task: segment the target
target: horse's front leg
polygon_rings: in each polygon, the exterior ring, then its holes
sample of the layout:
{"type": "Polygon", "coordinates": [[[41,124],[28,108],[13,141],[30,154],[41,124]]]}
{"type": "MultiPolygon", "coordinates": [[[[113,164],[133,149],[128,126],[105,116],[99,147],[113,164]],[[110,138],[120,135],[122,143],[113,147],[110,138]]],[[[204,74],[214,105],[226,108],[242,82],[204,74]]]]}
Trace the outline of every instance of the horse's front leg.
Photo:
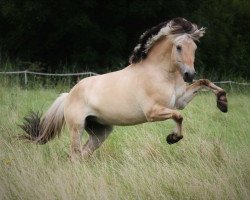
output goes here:
{"type": "Polygon", "coordinates": [[[183,138],[182,131],[182,124],[183,118],[180,113],[180,112],[162,106],[156,105],[146,114],[147,120],[151,122],[156,121],[161,121],[169,119],[173,119],[176,123],[176,127],[174,131],[170,134],[168,135],[166,139],[169,145],[177,142],[183,138]]]}
{"type": "Polygon", "coordinates": [[[217,86],[210,81],[206,79],[201,79],[192,84],[187,87],[185,92],[177,101],[177,107],[181,109],[183,108],[194,98],[198,91],[204,88],[206,88],[210,90],[216,95],[217,99],[217,107],[223,112],[227,112],[228,108],[227,102],[226,93],[223,89],[217,86]]]}

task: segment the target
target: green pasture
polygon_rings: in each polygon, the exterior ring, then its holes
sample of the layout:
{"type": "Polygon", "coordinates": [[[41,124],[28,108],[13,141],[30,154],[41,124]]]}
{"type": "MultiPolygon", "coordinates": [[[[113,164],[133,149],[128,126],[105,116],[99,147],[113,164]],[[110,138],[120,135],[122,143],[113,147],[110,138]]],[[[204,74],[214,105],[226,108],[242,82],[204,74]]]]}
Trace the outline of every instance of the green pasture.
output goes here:
{"type": "MultiPolygon", "coordinates": [[[[68,159],[69,145],[69,133],[66,127],[60,138],[56,138],[47,144],[41,146],[19,141],[16,137],[23,131],[16,125],[21,123],[24,116],[32,110],[36,111],[40,110],[45,111],[59,94],[69,90],[58,86],[45,89],[43,87],[0,86],[0,200],[19,199],[39,199],[64,200],[82,199],[86,200],[141,199],[175,199],[180,200],[185,199],[196,200],[205,199],[232,200],[249,199],[250,195],[250,87],[240,88],[228,88],[229,113],[224,114],[216,108],[215,96],[209,92],[202,92],[181,112],[184,117],[183,125],[184,137],[179,143],[172,145],[166,144],[166,136],[173,130],[174,122],[170,120],[162,122],[150,123],[127,127],[115,127],[113,132],[104,144],[89,160],[73,163],[68,159]]],[[[87,139],[88,134],[84,133],[83,141],[87,139]]]]}

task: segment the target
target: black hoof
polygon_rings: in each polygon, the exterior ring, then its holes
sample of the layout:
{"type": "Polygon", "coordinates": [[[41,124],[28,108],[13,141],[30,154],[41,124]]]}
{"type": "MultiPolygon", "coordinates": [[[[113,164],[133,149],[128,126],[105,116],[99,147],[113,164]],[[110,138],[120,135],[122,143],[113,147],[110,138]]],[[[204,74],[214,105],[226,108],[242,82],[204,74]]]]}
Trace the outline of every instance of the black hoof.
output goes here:
{"type": "Polygon", "coordinates": [[[169,144],[173,144],[177,142],[183,138],[183,136],[181,135],[177,135],[176,133],[172,133],[168,135],[166,139],[167,143],[169,144]]]}
{"type": "Polygon", "coordinates": [[[226,104],[223,102],[217,101],[217,106],[220,110],[221,111],[225,113],[229,111],[228,110],[227,104],[226,104]]]}
{"type": "Polygon", "coordinates": [[[226,113],[228,111],[228,107],[226,95],[225,91],[220,91],[217,95],[217,106],[222,112],[226,113]]]}

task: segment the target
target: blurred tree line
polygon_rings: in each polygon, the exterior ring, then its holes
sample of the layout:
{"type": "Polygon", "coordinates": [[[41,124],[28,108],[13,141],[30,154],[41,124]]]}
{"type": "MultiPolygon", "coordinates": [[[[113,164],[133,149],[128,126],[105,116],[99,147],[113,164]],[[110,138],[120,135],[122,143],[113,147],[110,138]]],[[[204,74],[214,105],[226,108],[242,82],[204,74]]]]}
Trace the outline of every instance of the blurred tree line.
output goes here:
{"type": "Polygon", "coordinates": [[[67,70],[82,71],[87,69],[101,73],[108,70],[115,70],[124,67],[128,62],[128,58],[134,47],[137,43],[139,36],[147,29],[163,21],[180,16],[185,18],[200,26],[208,27],[205,36],[198,45],[199,47],[196,56],[196,65],[199,71],[207,72],[215,74],[218,78],[223,75],[231,74],[250,79],[250,39],[249,35],[250,29],[250,0],[205,0],[201,1],[197,0],[136,0],[132,1],[126,0],[108,0],[104,1],[92,0],[62,0],[58,1],[50,0],[0,0],[0,51],[2,60],[6,58],[32,63],[37,62],[46,71],[58,71],[62,70],[62,66],[68,66],[67,70]]]}

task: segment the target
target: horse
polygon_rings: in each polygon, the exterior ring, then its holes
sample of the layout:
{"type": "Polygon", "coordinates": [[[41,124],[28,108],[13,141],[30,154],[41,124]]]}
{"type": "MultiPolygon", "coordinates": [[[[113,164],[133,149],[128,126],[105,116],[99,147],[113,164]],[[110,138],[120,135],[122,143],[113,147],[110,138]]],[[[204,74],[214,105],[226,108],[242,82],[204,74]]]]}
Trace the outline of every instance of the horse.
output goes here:
{"type": "Polygon", "coordinates": [[[90,157],[97,148],[99,148],[112,131],[114,125],[126,126],[149,122],[161,121],[171,119],[175,121],[176,127],[166,138],[167,144],[174,144],[183,138],[182,129],[182,124],[183,118],[181,114],[178,110],[184,109],[187,104],[196,96],[197,92],[204,88],[211,90],[215,95],[217,99],[217,107],[223,112],[228,112],[228,107],[226,93],[223,89],[217,86],[207,79],[201,79],[193,82],[196,73],[194,67],[195,51],[197,47],[195,42],[205,34],[205,28],[200,28],[196,25],[183,18],[178,17],[162,23],[149,29],[140,36],[139,43],[134,49],[129,59],[129,65],[121,70],[85,78],[76,84],[68,93],[64,93],[59,96],[43,116],[38,113],[32,112],[25,118],[21,127],[25,132],[23,137],[32,142],[38,144],[44,144],[60,134],[66,121],[71,136],[70,153],[71,160],[90,157]],[[82,145],[82,135],[84,130],[88,133],[89,137],[86,143],[82,145]]]}

